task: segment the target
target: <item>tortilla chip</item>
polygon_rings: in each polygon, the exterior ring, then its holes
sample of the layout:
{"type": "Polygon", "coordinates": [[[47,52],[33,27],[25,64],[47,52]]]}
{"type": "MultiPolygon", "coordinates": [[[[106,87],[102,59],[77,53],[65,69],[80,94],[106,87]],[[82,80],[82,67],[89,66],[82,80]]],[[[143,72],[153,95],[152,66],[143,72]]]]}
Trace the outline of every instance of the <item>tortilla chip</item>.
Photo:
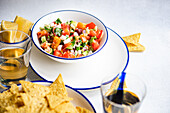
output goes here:
{"type": "Polygon", "coordinates": [[[120,82],[118,77],[116,77],[113,81],[110,88],[105,94],[107,96],[111,94],[112,92],[118,88],[119,82],[120,82]]]}
{"type": "Polygon", "coordinates": [[[38,111],[35,107],[29,106],[23,106],[16,109],[16,108],[9,106],[5,109],[7,109],[7,112],[4,113],[39,113],[39,108],[38,111]]]}
{"type": "Polygon", "coordinates": [[[14,101],[15,95],[14,95],[8,90],[6,91],[5,91],[2,93],[0,93],[0,113],[2,113],[6,111],[6,107],[10,106],[15,107],[16,107],[16,105],[14,101]]]}
{"type": "Polygon", "coordinates": [[[53,83],[49,86],[44,86],[26,81],[20,81],[20,82],[22,86],[22,90],[20,90],[18,86],[14,84],[13,84],[9,90],[5,91],[2,93],[0,93],[0,113],[78,113],[77,109],[80,109],[80,111],[86,113],[88,110],[82,108],[78,108],[76,109],[70,101],[73,99],[69,97],[68,98],[66,88],[63,81],[61,74],[60,74],[54,83],[53,83]]]}
{"type": "Polygon", "coordinates": [[[135,34],[123,37],[122,38],[124,41],[135,45],[139,45],[138,44],[140,37],[141,33],[137,33],[135,34]]]}
{"type": "Polygon", "coordinates": [[[35,109],[37,110],[35,111],[39,111],[45,104],[47,107],[47,103],[45,98],[39,97],[35,96],[37,97],[29,95],[24,93],[23,94],[22,92],[21,97],[25,106],[30,106],[30,108],[35,109]]]}
{"type": "Polygon", "coordinates": [[[15,107],[9,106],[7,107],[6,108],[6,112],[4,113],[28,113],[28,112],[29,108],[28,110],[25,106],[23,107],[21,107],[17,109],[15,107]]]}
{"type": "Polygon", "coordinates": [[[77,111],[80,113],[92,113],[94,112],[90,111],[87,109],[80,107],[76,107],[77,111]]]}
{"type": "Polygon", "coordinates": [[[53,109],[57,106],[64,102],[68,102],[72,100],[72,98],[68,97],[59,97],[55,95],[47,95],[46,98],[47,96],[47,100],[49,104],[49,106],[52,110],[53,109]]]}
{"type": "Polygon", "coordinates": [[[19,93],[19,89],[17,85],[16,84],[12,84],[10,89],[9,89],[11,93],[15,94],[19,93]]]}
{"type": "Polygon", "coordinates": [[[24,81],[20,81],[21,84],[24,91],[28,94],[32,96],[43,97],[44,97],[48,94],[50,93],[50,88],[39,84],[31,83],[33,82],[24,81]]]}
{"type": "Polygon", "coordinates": [[[107,113],[112,113],[112,105],[109,105],[107,108],[105,105],[105,111],[106,109],[107,113]]]}
{"type": "MultiPolygon", "coordinates": [[[[118,89],[120,82],[120,81],[119,77],[116,77],[113,81],[110,88],[105,94],[107,96],[111,95],[113,92],[113,91],[118,89]]],[[[124,86],[122,87],[127,88],[126,81],[124,81],[124,86]]]]}
{"type": "Polygon", "coordinates": [[[58,113],[78,113],[78,112],[75,107],[74,107],[72,103],[68,102],[65,102],[57,106],[54,110],[58,113]]]}
{"type": "Polygon", "coordinates": [[[2,93],[0,93],[0,105],[1,107],[5,107],[10,106],[14,104],[13,99],[14,101],[14,96],[11,92],[7,91],[6,91],[2,93]]]}
{"type": "Polygon", "coordinates": [[[57,113],[55,111],[50,109],[46,106],[43,106],[43,107],[40,112],[41,113],[57,113]]]}
{"type": "Polygon", "coordinates": [[[128,43],[126,43],[127,46],[129,51],[132,52],[143,52],[145,49],[145,47],[139,43],[136,45],[128,43]]]}
{"type": "Polygon", "coordinates": [[[60,73],[58,77],[50,86],[51,92],[53,95],[54,95],[62,97],[64,96],[68,96],[68,94],[66,90],[65,85],[63,81],[62,75],[60,73]]]}

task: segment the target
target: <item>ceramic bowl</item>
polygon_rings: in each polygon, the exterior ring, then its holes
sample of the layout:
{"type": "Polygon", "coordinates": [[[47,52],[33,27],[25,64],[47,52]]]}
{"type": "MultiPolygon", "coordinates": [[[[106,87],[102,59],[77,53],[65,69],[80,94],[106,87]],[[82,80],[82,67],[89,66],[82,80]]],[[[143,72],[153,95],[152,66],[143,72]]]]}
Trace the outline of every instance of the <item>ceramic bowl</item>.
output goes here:
{"type": "Polygon", "coordinates": [[[31,32],[33,42],[36,47],[37,48],[47,56],[52,59],[56,61],[58,61],[64,63],[72,63],[85,60],[85,59],[89,59],[90,57],[94,57],[95,55],[96,54],[101,51],[107,42],[108,38],[108,32],[106,27],[103,22],[96,17],[88,13],[80,11],[74,10],[62,10],[58,11],[55,11],[47,14],[39,18],[35,23],[32,28],[32,34],[31,32]],[[55,56],[44,51],[40,46],[40,44],[36,33],[40,31],[40,27],[42,27],[46,24],[48,24],[56,20],[58,18],[59,18],[64,22],[70,21],[71,20],[79,22],[88,23],[93,22],[97,25],[98,29],[103,30],[103,34],[104,34],[102,39],[100,43],[100,47],[93,53],[87,56],[85,56],[78,58],[64,58],[55,56]]]}

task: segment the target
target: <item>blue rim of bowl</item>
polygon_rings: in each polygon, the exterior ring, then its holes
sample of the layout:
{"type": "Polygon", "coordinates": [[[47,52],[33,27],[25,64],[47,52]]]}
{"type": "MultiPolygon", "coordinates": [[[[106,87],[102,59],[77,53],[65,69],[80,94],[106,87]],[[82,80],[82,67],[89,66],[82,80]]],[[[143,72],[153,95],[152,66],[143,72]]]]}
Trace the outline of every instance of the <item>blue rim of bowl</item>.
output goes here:
{"type": "MultiPolygon", "coordinates": [[[[83,97],[89,104],[93,110],[94,113],[96,113],[96,111],[94,107],[87,97],[77,90],[67,85],[65,85],[66,87],[74,91],[83,97]]],[[[42,83],[40,82],[47,83],[54,83],[51,81],[43,81],[38,80],[34,81],[30,81],[33,83],[37,82],[42,83]]],[[[9,86],[8,89],[6,89],[1,92],[0,93],[1,93],[9,89],[9,86]]],[[[22,84],[17,84],[17,86],[21,85],[22,84]]]]}
{"type": "MultiPolygon", "coordinates": [[[[121,71],[124,72],[125,71],[128,65],[129,61],[129,51],[127,46],[123,39],[113,30],[111,28],[107,27],[107,28],[117,35],[122,41],[124,44],[126,48],[127,52],[127,62],[123,70],[121,71]]],[[[94,86],[96,87],[84,88],[75,88],[73,89],[80,90],[90,90],[100,88],[100,86],[94,86]]],[[[31,64],[32,63],[29,63],[32,70],[42,79],[46,81],[49,81],[47,80],[40,75],[33,67],[31,64]]]]}
{"type": "Polygon", "coordinates": [[[78,12],[83,13],[87,15],[91,16],[98,20],[105,28],[107,35],[106,33],[107,38],[106,36],[106,41],[105,42],[101,48],[98,48],[100,49],[95,52],[87,56],[76,58],[64,58],[55,56],[48,53],[43,50],[36,45],[38,44],[35,43],[33,38],[32,39],[34,44],[40,51],[49,56],[55,58],[69,61],[70,60],[78,60],[82,59],[87,58],[94,55],[100,51],[102,50],[102,49],[106,44],[108,40],[108,33],[107,28],[102,21],[93,15],[82,11],[74,10],[61,10],[57,11],[51,12],[43,16],[36,21],[32,28],[31,33],[31,37],[33,37],[33,31],[34,28],[37,23],[38,22],[43,18],[48,15],[52,14],[52,13],[69,11],[72,12],[78,12]]]}

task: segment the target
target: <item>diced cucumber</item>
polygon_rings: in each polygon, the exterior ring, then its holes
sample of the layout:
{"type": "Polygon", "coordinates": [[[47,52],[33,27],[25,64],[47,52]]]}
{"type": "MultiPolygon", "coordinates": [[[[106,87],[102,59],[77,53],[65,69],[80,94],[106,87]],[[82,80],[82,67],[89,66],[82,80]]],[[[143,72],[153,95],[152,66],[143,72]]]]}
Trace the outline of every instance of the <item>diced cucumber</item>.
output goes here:
{"type": "Polygon", "coordinates": [[[96,39],[98,38],[95,36],[93,37],[91,37],[90,42],[90,44],[96,39]]]}
{"type": "Polygon", "coordinates": [[[79,49],[80,51],[80,47],[76,47],[77,52],[79,49]]]}
{"type": "Polygon", "coordinates": [[[71,45],[69,46],[65,49],[69,49],[72,50],[73,48],[73,46],[71,45]]]}
{"type": "Polygon", "coordinates": [[[84,51],[82,54],[85,56],[89,55],[88,54],[88,51],[84,51]]]}
{"type": "Polygon", "coordinates": [[[44,25],[44,29],[48,32],[51,32],[52,28],[50,25],[46,25],[45,27],[44,25]]]}
{"type": "Polygon", "coordinates": [[[43,43],[46,42],[46,36],[42,36],[41,39],[42,44],[43,43]]]}

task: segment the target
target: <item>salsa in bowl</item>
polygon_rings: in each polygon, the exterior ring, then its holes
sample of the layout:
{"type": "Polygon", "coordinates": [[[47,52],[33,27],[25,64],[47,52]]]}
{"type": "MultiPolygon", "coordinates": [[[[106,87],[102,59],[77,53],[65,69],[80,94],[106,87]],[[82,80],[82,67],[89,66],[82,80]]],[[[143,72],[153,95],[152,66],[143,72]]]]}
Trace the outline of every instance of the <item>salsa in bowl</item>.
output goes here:
{"type": "Polygon", "coordinates": [[[83,59],[86,59],[102,50],[106,43],[108,38],[108,35],[106,27],[99,19],[92,15],[84,12],[71,10],[61,10],[63,11],[58,11],[50,13],[40,18],[34,25],[32,29],[32,38],[35,45],[40,51],[44,53],[51,58],[57,61],[65,63],[70,63],[79,61],[83,59]]]}

